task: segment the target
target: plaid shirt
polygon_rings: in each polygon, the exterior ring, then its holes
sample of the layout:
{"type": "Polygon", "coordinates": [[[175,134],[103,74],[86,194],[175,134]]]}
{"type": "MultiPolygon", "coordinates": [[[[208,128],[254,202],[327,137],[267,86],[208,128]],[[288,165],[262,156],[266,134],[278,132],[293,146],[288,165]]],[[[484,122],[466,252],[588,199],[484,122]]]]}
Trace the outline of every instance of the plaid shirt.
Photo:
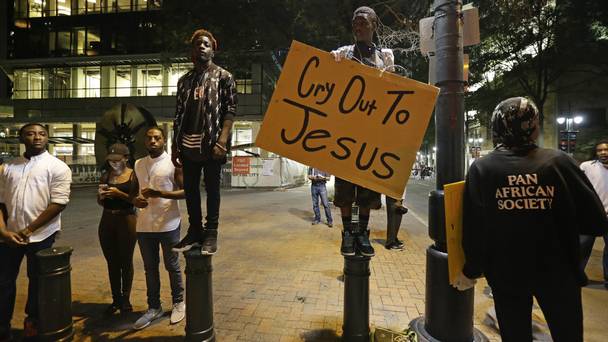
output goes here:
{"type": "MultiPolygon", "coordinates": [[[[233,120],[236,115],[237,99],[236,86],[232,74],[215,64],[211,63],[206,71],[206,74],[204,86],[204,95],[201,99],[202,103],[195,112],[199,115],[204,116],[203,121],[201,146],[201,150],[211,148],[216,143],[220,136],[224,120],[233,120]]],[[[173,129],[174,129],[173,144],[178,150],[182,150],[182,138],[184,131],[182,125],[187,108],[188,100],[193,88],[198,86],[197,82],[198,77],[197,72],[193,69],[179,79],[177,87],[177,95],[176,110],[173,129]]],[[[227,145],[228,150],[230,146],[230,138],[227,145]]]]}

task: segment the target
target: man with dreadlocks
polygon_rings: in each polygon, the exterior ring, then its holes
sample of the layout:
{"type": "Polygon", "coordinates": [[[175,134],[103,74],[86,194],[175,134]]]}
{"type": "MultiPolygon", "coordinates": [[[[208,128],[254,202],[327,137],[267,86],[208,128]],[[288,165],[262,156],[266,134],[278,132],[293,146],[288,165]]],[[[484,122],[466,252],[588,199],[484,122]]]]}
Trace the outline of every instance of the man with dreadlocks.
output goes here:
{"type": "Polygon", "coordinates": [[[539,133],[539,114],[535,105],[525,97],[514,97],[503,101],[495,108],[491,122],[495,149],[490,154],[475,161],[467,173],[464,197],[463,246],[466,263],[454,286],[462,291],[474,286],[474,279],[484,275],[492,289],[502,341],[532,341],[531,317],[533,297],[537,300],[544,314],[554,341],[583,342],[581,287],[585,278],[580,268],[579,234],[600,235],[606,232],[608,221],[602,204],[588,179],[571,158],[561,151],[539,148],[535,143],[539,133]]]}
{"type": "MultiPolygon", "coordinates": [[[[340,208],[344,228],[342,237],[341,254],[347,256],[355,255],[357,249],[363,256],[374,256],[375,252],[369,240],[368,223],[371,209],[379,209],[381,205],[381,197],[379,193],[336,177],[335,182],[335,193],[334,204],[340,208]],[[352,206],[354,202],[359,206],[359,223],[355,226],[352,222],[352,206]]],[[[337,62],[345,58],[357,61],[368,66],[391,71],[394,64],[394,58],[392,50],[378,48],[373,42],[374,33],[378,26],[378,17],[372,8],[364,6],[357,8],[354,12],[352,20],[352,28],[355,40],[355,44],[341,47],[331,52],[337,62]]]]}
{"type": "Polygon", "coordinates": [[[226,162],[226,155],[230,148],[231,129],[236,113],[236,104],[237,100],[235,83],[231,74],[213,63],[212,59],[217,48],[217,42],[211,33],[200,28],[191,36],[192,59],[195,68],[178,80],[177,100],[172,149],[172,162],[177,167],[183,167],[184,188],[189,219],[188,234],[172,249],[176,251],[185,251],[195,246],[202,246],[202,254],[214,254],[217,250],[217,241],[219,218],[221,165],[226,162]],[[203,229],[201,207],[200,188],[201,170],[204,174],[205,190],[207,194],[206,205],[206,222],[203,229]]]}

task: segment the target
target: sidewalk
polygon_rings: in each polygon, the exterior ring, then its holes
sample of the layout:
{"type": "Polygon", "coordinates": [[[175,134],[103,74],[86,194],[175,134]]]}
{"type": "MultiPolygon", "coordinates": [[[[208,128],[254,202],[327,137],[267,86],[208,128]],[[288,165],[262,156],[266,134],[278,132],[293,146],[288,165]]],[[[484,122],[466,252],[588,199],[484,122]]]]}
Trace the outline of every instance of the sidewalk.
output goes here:
{"type": "MultiPolygon", "coordinates": [[[[334,229],[323,225],[311,226],[312,214],[309,187],[302,187],[283,191],[227,192],[223,195],[219,247],[213,262],[214,310],[215,328],[218,341],[340,341],[343,304],[342,259],[339,253],[341,223],[338,209],[333,208],[334,229]]],[[[63,215],[63,233],[55,245],[74,246],[72,280],[73,306],[76,341],[182,341],[184,334],[185,321],[171,326],[167,315],[142,331],[131,331],[131,325],[146,308],[146,291],[142,261],[137,246],[135,252],[135,276],[131,300],[137,313],[105,319],[102,312],[111,299],[105,263],[98,243],[97,230],[101,209],[95,202],[93,187],[74,190],[71,203],[63,215]]],[[[387,251],[382,245],[385,238],[386,217],[384,210],[372,211],[370,226],[376,254],[371,263],[370,290],[370,324],[402,331],[411,320],[424,314],[425,251],[430,242],[426,234],[427,228],[417,217],[426,217],[426,213],[405,214],[400,236],[406,245],[405,251],[387,251]]],[[[584,289],[587,341],[603,341],[608,329],[605,324],[608,318],[604,303],[608,303],[608,290],[584,289]]],[[[495,332],[480,323],[492,301],[483,294],[484,285],[481,281],[476,290],[475,325],[493,341],[500,341],[495,332]]],[[[25,267],[21,268],[13,326],[21,329],[26,291],[25,267]]],[[[167,273],[161,270],[163,308],[170,310],[171,304],[167,273]]],[[[598,267],[597,251],[593,252],[590,275],[595,279],[598,267]]],[[[186,205],[181,205],[184,220],[186,205]]]]}

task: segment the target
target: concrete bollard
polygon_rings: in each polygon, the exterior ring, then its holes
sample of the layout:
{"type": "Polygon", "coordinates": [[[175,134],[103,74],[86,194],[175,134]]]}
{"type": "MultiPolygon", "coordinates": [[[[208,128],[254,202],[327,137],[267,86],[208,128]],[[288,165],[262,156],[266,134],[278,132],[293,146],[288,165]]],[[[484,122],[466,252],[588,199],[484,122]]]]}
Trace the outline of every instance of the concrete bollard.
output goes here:
{"type": "Polygon", "coordinates": [[[73,250],[71,247],[54,247],[42,250],[36,253],[36,257],[39,265],[39,288],[38,292],[39,316],[39,341],[71,341],[73,337],[72,307],[71,290],[71,274],[70,257],[73,250]]]}
{"type": "Polygon", "coordinates": [[[370,270],[369,263],[371,258],[357,254],[353,256],[344,256],[344,310],[343,333],[342,340],[350,342],[368,342],[370,338],[369,319],[369,282],[370,270]]]}
{"type": "Polygon", "coordinates": [[[213,321],[213,302],[212,279],[212,256],[208,255],[202,255],[200,247],[184,252],[186,263],[186,341],[207,342],[215,341],[215,335],[213,321]]]}

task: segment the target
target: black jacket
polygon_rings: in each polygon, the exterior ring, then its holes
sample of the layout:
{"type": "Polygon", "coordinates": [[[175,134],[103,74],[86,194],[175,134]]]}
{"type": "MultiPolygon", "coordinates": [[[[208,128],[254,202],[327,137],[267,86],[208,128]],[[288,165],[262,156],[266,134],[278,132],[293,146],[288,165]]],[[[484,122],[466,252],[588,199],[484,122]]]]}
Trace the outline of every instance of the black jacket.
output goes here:
{"type": "Polygon", "coordinates": [[[508,290],[529,289],[544,272],[571,272],[583,283],[585,276],[579,266],[579,234],[603,235],[608,227],[608,221],[602,204],[589,181],[573,160],[563,152],[533,147],[519,152],[506,149],[498,149],[473,163],[467,175],[464,198],[463,244],[466,259],[463,273],[470,278],[476,278],[484,274],[492,287],[508,290]]]}
{"type": "MultiPolygon", "coordinates": [[[[201,150],[212,148],[219,137],[223,126],[224,120],[234,120],[237,108],[237,97],[236,86],[232,74],[215,64],[211,63],[207,70],[208,76],[205,83],[205,93],[207,105],[197,110],[203,110],[204,112],[199,114],[205,116],[205,137],[201,142],[201,150]]],[[[197,78],[197,72],[193,69],[179,79],[177,87],[177,96],[175,117],[173,128],[174,132],[173,139],[173,146],[179,150],[181,147],[181,143],[183,131],[182,123],[187,109],[188,98],[192,92],[192,88],[196,86],[195,81],[197,78]]],[[[230,140],[229,138],[227,148],[230,149],[230,140]]]]}

